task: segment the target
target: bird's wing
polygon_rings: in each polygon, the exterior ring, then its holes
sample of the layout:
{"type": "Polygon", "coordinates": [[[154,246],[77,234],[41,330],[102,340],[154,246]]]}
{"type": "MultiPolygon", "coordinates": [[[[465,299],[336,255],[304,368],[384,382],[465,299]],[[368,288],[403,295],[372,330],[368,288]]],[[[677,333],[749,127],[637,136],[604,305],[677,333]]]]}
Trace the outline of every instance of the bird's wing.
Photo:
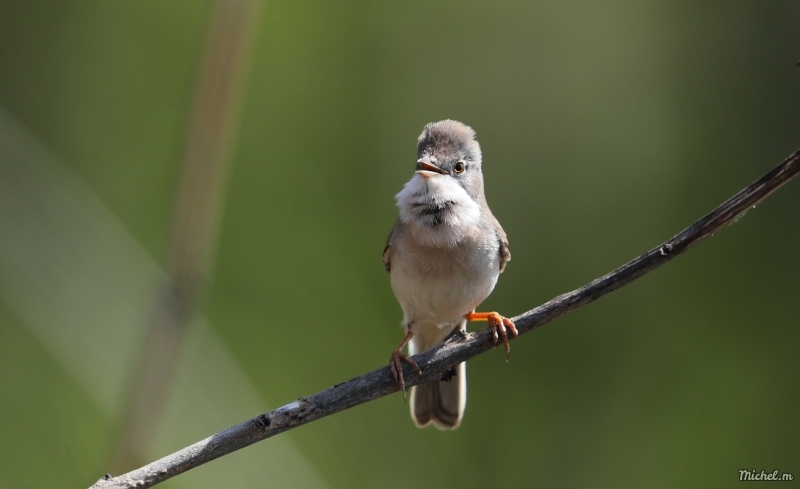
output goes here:
{"type": "Polygon", "coordinates": [[[499,236],[498,235],[500,247],[499,249],[500,257],[500,272],[503,272],[507,263],[511,259],[511,255],[507,239],[499,236]]]}
{"type": "Polygon", "coordinates": [[[494,221],[495,227],[495,231],[499,244],[499,250],[500,262],[499,269],[501,273],[503,272],[507,263],[511,259],[511,255],[508,241],[507,236],[495,217],[494,221]]]}
{"type": "Polygon", "coordinates": [[[386,271],[390,273],[391,267],[391,259],[392,249],[391,247],[392,243],[392,239],[400,223],[399,218],[393,227],[392,231],[388,235],[382,258],[386,271]]]}

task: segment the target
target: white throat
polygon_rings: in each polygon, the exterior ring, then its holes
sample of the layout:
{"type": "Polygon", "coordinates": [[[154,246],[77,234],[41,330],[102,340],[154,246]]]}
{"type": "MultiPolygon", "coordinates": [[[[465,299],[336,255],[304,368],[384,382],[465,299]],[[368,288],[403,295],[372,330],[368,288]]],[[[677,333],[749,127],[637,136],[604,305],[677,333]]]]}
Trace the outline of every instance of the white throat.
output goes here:
{"type": "Polygon", "coordinates": [[[434,247],[454,247],[463,239],[471,227],[479,223],[481,208],[454,179],[448,175],[438,175],[427,178],[416,173],[405,185],[402,191],[395,196],[400,212],[400,220],[408,226],[414,238],[421,244],[434,247]]]}

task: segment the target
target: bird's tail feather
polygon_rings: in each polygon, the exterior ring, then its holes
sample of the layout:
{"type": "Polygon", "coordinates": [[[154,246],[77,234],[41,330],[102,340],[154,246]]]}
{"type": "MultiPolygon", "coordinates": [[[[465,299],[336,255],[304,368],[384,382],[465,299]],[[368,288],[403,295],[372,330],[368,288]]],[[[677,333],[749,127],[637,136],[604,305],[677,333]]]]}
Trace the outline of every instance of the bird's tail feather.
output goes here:
{"type": "MultiPolygon", "coordinates": [[[[461,363],[450,372],[446,379],[421,384],[412,388],[411,393],[410,408],[413,421],[419,427],[424,427],[432,423],[439,429],[454,429],[458,427],[463,417],[466,401],[466,368],[465,363],[461,363]]],[[[423,351],[437,345],[416,345],[415,351],[423,351]]],[[[454,330],[453,334],[466,329],[466,320],[454,330]]]]}

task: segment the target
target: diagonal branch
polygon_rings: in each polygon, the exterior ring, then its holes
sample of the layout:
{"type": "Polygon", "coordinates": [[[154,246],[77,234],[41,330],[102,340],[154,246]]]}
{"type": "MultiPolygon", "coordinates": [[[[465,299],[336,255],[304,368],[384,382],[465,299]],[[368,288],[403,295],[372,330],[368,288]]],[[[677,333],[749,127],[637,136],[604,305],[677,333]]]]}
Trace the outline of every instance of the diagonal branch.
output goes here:
{"type": "MultiPolygon", "coordinates": [[[[141,468],[117,477],[106,476],[91,488],[132,487],[149,487],[222,456],[293,428],[392,393],[398,390],[388,367],[384,367],[243,422],[141,468]]],[[[731,222],[800,173],[800,149],[773,169],[674,237],[630,262],[580,288],[557,297],[513,319],[521,335],[595,300],[629,283],[674,258],[731,222]]],[[[488,330],[484,330],[456,336],[444,344],[414,357],[424,374],[418,374],[412,370],[404,372],[406,384],[410,386],[440,378],[456,365],[494,347],[488,330]]]]}
{"type": "Polygon", "coordinates": [[[114,452],[112,467],[136,465],[150,445],[167,401],[173,372],[193,314],[210,270],[223,199],[225,181],[238,119],[242,89],[249,65],[249,54],[255,40],[259,3],[255,0],[217,0],[211,19],[204,56],[201,66],[175,208],[167,269],[170,280],[157,291],[155,310],[149,323],[144,343],[131,379],[131,386],[119,424],[119,433],[114,452]]]}

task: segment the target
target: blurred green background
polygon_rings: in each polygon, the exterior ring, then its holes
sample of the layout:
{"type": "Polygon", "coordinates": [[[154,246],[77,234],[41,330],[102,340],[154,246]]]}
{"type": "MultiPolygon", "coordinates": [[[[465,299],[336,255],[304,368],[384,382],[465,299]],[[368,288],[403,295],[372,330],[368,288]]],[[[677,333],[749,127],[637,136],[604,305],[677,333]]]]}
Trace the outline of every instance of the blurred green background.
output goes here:
{"type": "MultiPolygon", "coordinates": [[[[401,313],[380,260],[385,239],[396,217],[393,197],[412,174],[416,138],[425,123],[450,117],[474,126],[483,149],[487,198],[510,239],[513,259],[484,308],[513,316],[589,281],[666,240],[800,148],[800,8],[796,2],[613,1],[609,2],[333,2],[302,0],[263,4],[242,90],[210,276],[181,350],[166,409],[144,461],[151,461],[256,414],[384,365],[400,338],[401,313]]],[[[800,186],[794,181],[728,228],[663,268],[593,304],[513,342],[509,364],[497,350],[469,362],[469,399],[463,426],[454,432],[415,429],[400,395],[392,395],[281,435],[177,477],[162,487],[461,487],[731,487],[743,469],[789,472],[800,478],[800,186]]],[[[110,470],[126,393],[168,258],[173,214],[213,2],[88,2],[3,1],[0,14],[0,244],[0,488],[85,487],[110,470]]]]}

